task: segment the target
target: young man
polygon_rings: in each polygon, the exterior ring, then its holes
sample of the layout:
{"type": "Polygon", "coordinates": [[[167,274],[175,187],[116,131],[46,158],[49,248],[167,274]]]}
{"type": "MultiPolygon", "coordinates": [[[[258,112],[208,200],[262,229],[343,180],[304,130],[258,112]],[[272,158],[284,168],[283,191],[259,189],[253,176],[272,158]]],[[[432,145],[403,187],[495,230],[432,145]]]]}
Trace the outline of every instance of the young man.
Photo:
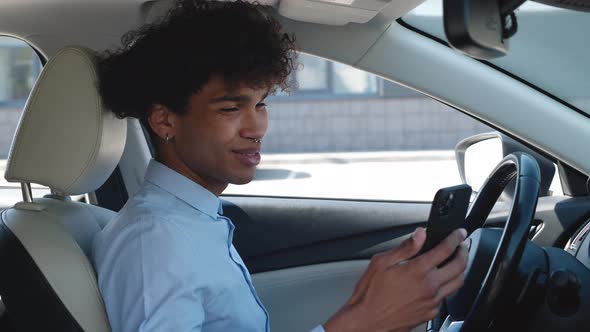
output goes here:
{"type": "MultiPolygon", "coordinates": [[[[244,184],[253,180],[256,165],[260,162],[260,149],[268,123],[265,99],[275,88],[288,89],[288,78],[295,66],[294,38],[281,32],[279,24],[265,13],[263,7],[242,2],[219,2],[192,0],[180,0],[162,21],[127,34],[122,49],[104,55],[100,61],[100,89],[105,105],[120,117],[135,116],[145,125],[156,148],[155,160],[151,160],[142,188],[131,198],[117,216],[94,240],[94,257],[99,283],[113,331],[269,331],[268,315],[257,295],[246,267],[232,244],[233,224],[222,213],[219,196],[229,183],[244,184]]],[[[454,232],[438,247],[414,259],[425,239],[424,230],[419,229],[397,249],[375,256],[347,304],[316,331],[404,331],[434,316],[442,300],[462,285],[467,253],[464,230],[454,232]],[[455,258],[441,269],[436,267],[458,248],[455,258]]]]}

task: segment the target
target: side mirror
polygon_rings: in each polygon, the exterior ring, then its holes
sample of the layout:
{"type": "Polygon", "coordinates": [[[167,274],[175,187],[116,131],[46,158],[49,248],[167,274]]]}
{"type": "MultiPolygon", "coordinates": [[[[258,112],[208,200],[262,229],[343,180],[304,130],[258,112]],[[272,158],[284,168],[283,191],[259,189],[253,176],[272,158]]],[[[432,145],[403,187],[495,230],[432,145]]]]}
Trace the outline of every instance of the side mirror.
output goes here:
{"type": "MultiPolygon", "coordinates": [[[[534,151],[512,139],[498,132],[490,132],[469,137],[458,143],[455,149],[456,160],[462,182],[471,186],[476,194],[497,164],[507,155],[514,152],[520,151],[528,153],[536,159],[539,165],[541,173],[541,181],[540,196],[549,196],[550,192],[549,190],[555,173],[555,166],[553,162],[534,151]]],[[[509,184],[502,195],[502,199],[509,200],[513,198],[514,192],[514,185],[509,184]]]]}
{"type": "Polygon", "coordinates": [[[472,136],[458,143],[455,149],[456,158],[461,179],[464,183],[470,185],[475,193],[482,187],[487,178],[495,167],[503,158],[503,148],[501,139],[498,133],[488,133],[472,136]]]}

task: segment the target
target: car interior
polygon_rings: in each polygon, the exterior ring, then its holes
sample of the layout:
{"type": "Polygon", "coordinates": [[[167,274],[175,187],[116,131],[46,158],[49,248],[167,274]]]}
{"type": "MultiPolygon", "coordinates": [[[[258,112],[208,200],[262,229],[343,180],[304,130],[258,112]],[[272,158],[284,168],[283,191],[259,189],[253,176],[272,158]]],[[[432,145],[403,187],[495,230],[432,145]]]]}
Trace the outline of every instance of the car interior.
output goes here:
{"type": "MultiPolygon", "coordinates": [[[[570,84],[589,88],[589,80],[564,83],[553,90],[515,74],[492,59],[518,51],[517,37],[499,32],[503,41],[499,47],[469,32],[479,28],[466,24],[447,40],[417,27],[415,11],[433,1],[333,0],[267,0],[286,30],[295,34],[302,52],[343,63],[413,89],[495,129],[494,133],[472,137],[457,143],[455,151],[462,182],[470,183],[474,164],[470,152],[482,142],[496,142],[501,152],[477,188],[466,220],[470,233],[470,252],[465,287],[448,299],[438,318],[412,331],[577,331],[590,324],[590,241],[586,236],[590,228],[590,155],[586,144],[590,141],[590,87],[576,104],[563,100],[560,91],[570,84]],[[549,185],[558,176],[564,194],[552,195],[549,185]]],[[[120,120],[103,107],[97,88],[96,52],[117,46],[124,32],[161,17],[173,2],[165,0],[83,1],[55,0],[4,0],[0,5],[0,34],[20,39],[35,49],[44,66],[27,100],[12,142],[4,176],[8,182],[22,186],[22,201],[0,209],[0,331],[111,331],[90,257],[92,239],[139,188],[152,152],[144,130],[136,119],[120,120]],[[32,196],[31,184],[47,186],[51,192],[43,197],[32,196]]],[[[374,254],[396,247],[417,227],[426,225],[432,202],[413,201],[321,198],[310,192],[309,197],[223,194],[223,211],[236,225],[234,243],[251,273],[256,289],[270,316],[270,327],[276,331],[306,331],[324,322],[344,304],[374,254]]],[[[585,18],[572,27],[581,32],[590,30],[589,1],[567,2],[539,1],[561,14],[585,18]]],[[[584,77],[589,72],[590,41],[576,40],[576,53],[566,48],[556,50],[584,77]]],[[[444,24],[462,25],[472,17],[483,18],[468,6],[476,1],[443,0],[444,8],[463,8],[456,17],[444,16],[444,24]]],[[[517,9],[525,1],[496,1],[494,9],[481,8],[503,20],[520,15],[517,9]]],[[[559,83],[572,76],[550,76],[559,83]]],[[[544,16],[554,12],[546,9],[534,12],[544,16]]],[[[541,63],[538,71],[551,64],[541,63]]]]}

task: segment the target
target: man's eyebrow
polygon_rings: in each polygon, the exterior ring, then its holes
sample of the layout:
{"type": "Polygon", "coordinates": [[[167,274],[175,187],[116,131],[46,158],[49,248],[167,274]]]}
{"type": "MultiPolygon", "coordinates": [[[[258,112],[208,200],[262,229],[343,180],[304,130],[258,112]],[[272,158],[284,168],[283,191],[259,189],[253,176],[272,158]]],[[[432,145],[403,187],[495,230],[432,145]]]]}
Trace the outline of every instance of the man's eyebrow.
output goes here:
{"type": "MultiPolygon", "coordinates": [[[[234,95],[228,94],[230,95],[226,95],[209,100],[209,104],[212,104],[224,102],[247,102],[251,101],[251,97],[247,95],[234,95]]],[[[262,96],[261,101],[268,97],[269,93],[267,92],[262,96]]]]}
{"type": "Polygon", "coordinates": [[[213,104],[217,103],[230,101],[231,102],[247,102],[251,100],[251,97],[246,95],[223,95],[225,96],[218,97],[210,100],[208,104],[213,104]]]}

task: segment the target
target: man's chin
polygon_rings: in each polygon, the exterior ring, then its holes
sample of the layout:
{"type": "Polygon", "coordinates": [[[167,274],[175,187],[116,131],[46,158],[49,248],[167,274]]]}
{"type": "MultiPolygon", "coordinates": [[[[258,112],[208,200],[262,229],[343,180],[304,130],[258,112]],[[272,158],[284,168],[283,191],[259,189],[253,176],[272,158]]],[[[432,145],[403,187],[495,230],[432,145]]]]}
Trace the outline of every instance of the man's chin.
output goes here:
{"type": "Polygon", "coordinates": [[[242,185],[250,183],[254,178],[255,173],[250,175],[244,176],[238,176],[234,177],[230,183],[236,185],[242,185]]]}

